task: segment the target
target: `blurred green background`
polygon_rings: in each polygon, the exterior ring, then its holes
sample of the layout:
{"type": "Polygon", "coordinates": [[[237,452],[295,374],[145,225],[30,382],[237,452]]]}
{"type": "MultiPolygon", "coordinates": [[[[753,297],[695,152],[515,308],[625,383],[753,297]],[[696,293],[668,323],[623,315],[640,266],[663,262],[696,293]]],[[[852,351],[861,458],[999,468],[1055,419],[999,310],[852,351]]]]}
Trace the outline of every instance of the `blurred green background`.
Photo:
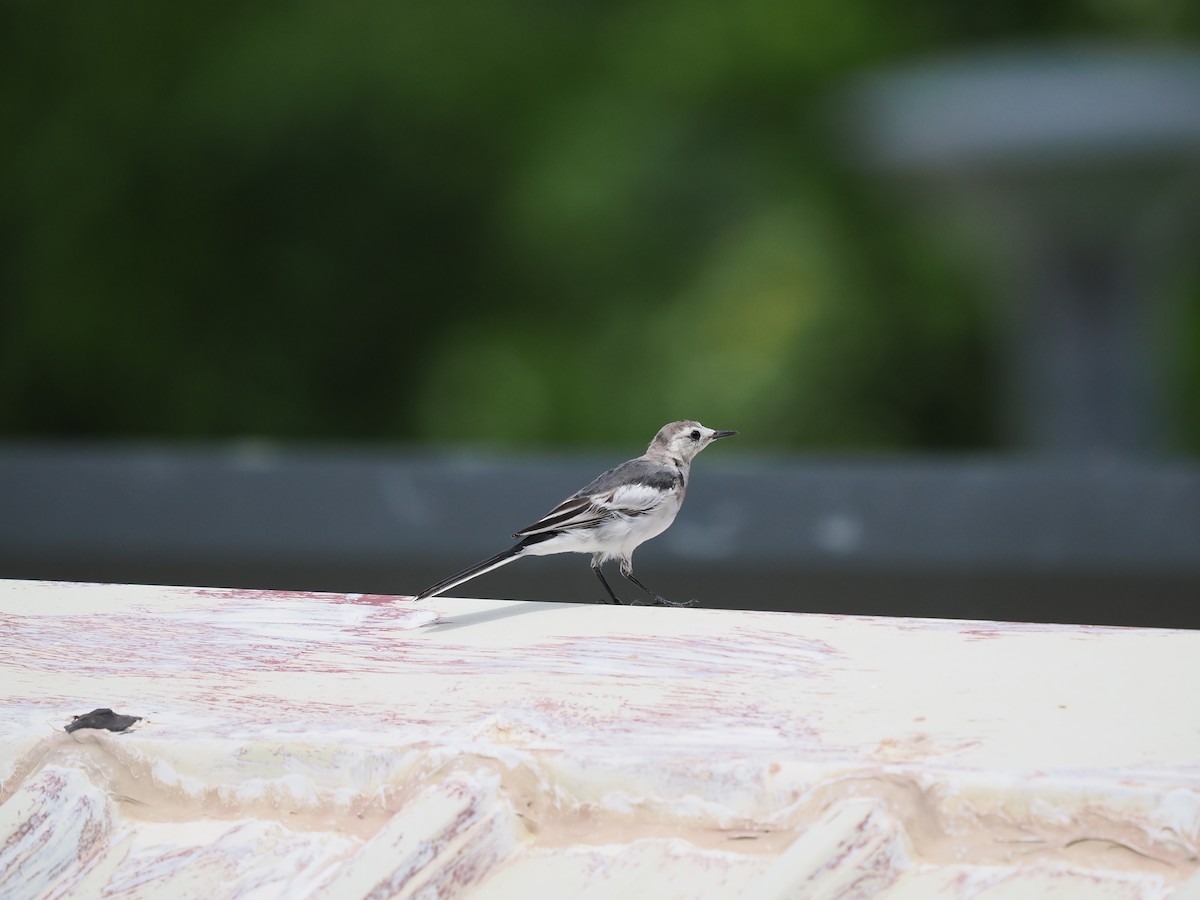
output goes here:
{"type": "MultiPolygon", "coordinates": [[[[4,437],[478,442],[494,445],[642,445],[664,421],[687,417],[751,434],[760,449],[947,451],[1008,447],[998,412],[1002,350],[990,289],[956,243],[912,215],[883,182],[850,166],[831,134],[828,103],[844,80],[862,70],[1004,44],[1077,38],[1175,43],[1200,38],[1200,4],[1180,0],[743,2],[492,2],[276,4],[9,3],[0,6],[0,426],[4,437]]],[[[1168,282],[1175,302],[1160,327],[1173,452],[1200,453],[1200,267],[1193,264],[1168,282]]]]}

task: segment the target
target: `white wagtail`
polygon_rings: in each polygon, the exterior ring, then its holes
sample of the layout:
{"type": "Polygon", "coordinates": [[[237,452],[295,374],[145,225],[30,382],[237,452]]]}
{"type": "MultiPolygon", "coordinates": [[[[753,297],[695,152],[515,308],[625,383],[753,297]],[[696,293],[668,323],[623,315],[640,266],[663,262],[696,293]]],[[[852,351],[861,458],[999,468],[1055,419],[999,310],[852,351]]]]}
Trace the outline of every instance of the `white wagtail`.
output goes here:
{"type": "Polygon", "coordinates": [[[712,441],[737,434],[733,431],[716,431],[691,420],[669,423],[658,432],[645,454],[608,470],[531,525],[513,533],[519,540],[514,546],[429,587],[413,599],[421,600],[438,595],[475,577],[525,556],[540,556],[567,552],[592,553],[591,566],[614,603],[621,603],[605,579],[601,567],[606,560],[619,559],[621,574],[663,606],[690,606],[696,601],[674,602],[659,596],[633,575],[631,556],[639,545],[665,531],[674,521],[685,496],[692,459],[712,441]]]}

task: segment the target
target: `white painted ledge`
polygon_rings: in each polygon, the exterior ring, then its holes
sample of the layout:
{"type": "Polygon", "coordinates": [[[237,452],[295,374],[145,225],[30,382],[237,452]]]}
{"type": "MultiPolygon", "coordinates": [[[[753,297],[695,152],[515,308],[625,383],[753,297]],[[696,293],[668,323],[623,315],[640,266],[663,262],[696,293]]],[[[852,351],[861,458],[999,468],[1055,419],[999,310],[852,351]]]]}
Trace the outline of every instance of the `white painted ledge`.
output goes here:
{"type": "Polygon", "coordinates": [[[191,897],[651,897],[1200,897],[1200,702],[1200,632],[438,599],[419,604],[383,597],[0,581],[0,894],[7,898],[54,896],[191,897]],[[61,730],[71,716],[104,706],[147,718],[127,733],[61,730]]]}

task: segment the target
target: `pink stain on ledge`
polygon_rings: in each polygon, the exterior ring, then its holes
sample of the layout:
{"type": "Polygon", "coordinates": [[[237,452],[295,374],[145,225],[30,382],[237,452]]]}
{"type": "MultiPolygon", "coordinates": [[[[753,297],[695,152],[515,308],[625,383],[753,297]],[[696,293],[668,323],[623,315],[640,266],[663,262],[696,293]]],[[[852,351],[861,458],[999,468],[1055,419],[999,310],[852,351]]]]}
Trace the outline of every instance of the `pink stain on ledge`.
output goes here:
{"type": "Polygon", "coordinates": [[[462,600],[409,601],[375,595],[0,582],[0,894],[17,897],[112,892],[134,897],[418,896],[528,898],[531,886],[553,882],[564,896],[678,896],[917,895],[1000,892],[1033,897],[1053,888],[1080,897],[1160,897],[1196,878],[1200,838],[1200,714],[1164,688],[1200,678],[1200,634],[1181,632],[462,600]],[[100,706],[145,718],[128,732],[62,729],[71,717],[100,706]]]}

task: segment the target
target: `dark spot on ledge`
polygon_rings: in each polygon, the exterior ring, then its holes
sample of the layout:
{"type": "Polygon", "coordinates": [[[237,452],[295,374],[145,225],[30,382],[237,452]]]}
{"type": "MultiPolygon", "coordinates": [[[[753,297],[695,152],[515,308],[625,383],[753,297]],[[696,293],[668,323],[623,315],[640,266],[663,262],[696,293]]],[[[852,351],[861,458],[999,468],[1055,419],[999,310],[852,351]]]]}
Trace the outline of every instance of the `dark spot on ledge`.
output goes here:
{"type": "Polygon", "coordinates": [[[120,732],[127,729],[143,717],[117,714],[110,708],[98,708],[84,715],[73,716],[73,721],[64,728],[68,732],[86,728],[93,729],[105,729],[115,732],[120,732]]]}

